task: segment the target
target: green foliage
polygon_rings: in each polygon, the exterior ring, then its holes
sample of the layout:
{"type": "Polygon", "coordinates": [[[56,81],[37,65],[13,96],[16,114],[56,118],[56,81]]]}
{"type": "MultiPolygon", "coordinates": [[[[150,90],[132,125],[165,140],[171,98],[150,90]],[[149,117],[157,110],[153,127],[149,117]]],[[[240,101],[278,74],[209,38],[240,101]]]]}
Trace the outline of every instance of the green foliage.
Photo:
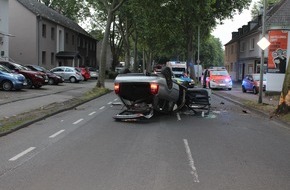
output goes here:
{"type": "Polygon", "coordinates": [[[89,10],[85,1],[73,0],[41,0],[41,2],[42,2],[49,7],[59,12],[65,16],[77,22],[77,21],[84,20],[82,19],[89,15],[89,10]]]}
{"type": "Polygon", "coordinates": [[[224,62],[224,51],[223,53],[222,45],[219,39],[212,36],[211,35],[208,39],[201,43],[201,47],[200,56],[201,63],[204,67],[215,66],[223,66],[224,62]]]}
{"type": "MultiPolygon", "coordinates": [[[[261,14],[264,2],[264,0],[260,0],[256,2],[255,2],[252,9],[251,10],[251,15],[253,19],[259,15],[261,14]]],[[[281,1],[282,0],[266,0],[267,4],[266,7],[268,7],[281,1]]]]}

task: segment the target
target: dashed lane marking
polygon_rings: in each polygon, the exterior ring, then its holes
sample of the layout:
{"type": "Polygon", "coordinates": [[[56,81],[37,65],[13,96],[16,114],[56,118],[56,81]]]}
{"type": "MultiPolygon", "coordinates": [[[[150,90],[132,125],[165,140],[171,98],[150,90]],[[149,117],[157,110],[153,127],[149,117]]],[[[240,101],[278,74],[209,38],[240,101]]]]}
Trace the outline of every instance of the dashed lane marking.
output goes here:
{"type": "Polygon", "coordinates": [[[9,159],[9,161],[15,161],[21,157],[34,150],[36,147],[31,147],[29,148],[24,151],[9,159]]]}

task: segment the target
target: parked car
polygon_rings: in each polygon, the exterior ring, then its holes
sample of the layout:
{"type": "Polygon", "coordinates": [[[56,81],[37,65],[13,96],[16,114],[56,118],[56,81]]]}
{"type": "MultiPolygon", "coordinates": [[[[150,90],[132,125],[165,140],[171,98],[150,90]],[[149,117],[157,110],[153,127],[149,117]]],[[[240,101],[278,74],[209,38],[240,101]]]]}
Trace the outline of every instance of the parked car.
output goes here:
{"type": "Polygon", "coordinates": [[[51,85],[58,85],[59,83],[63,83],[64,81],[64,80],[61,76],[57,75],[54,73],[48,70],[43,67],[36,65],[25,65],[29,68],[34,71],[38,71],[44,73],[48,76],[48,84],[51,85]]]}
{"type": "Polygon", "coordinates": [[[27,88],[33,88],[31,87],[38,88],[39,88],[48,83],[48,76],[45,74],[41,72],[35,71],[33,71],[30,69],[29,68],[17,63],[6,61],[0,61],[0,65],[4,65],[5,66],[14,72],[17,73],[24,75],[27,81],[27,88]]]}
{"type": "MultiPolygon", "coordinates": [[[[226,89],[231,90],[233,85],[231,77],[226,69],[222,68],[210,68],[212,69],[208,69],[208,75],[206,78],[206,83],[204,86],[203,82],[204,84],[203,80],[201,80],[203,86],[207,87],[211,89],[226,89]]],[[[203,70],[203,74],[202,78],[204,77],[205,70],[204,72],[203,70]]]]}
{"type": "MultiPolygon", "coordinates": [[[[259,92],[260,86],[259,88],[260,84],[260,74],[258,73],[254,73],[256,74],[249,74],[245,76],[242,82],[242,91],[245,92],[250,91],[254,93],[255,94],[257,94],[259,92]]],[[[264,73],[263,80],[263,91],[265,91],[266,87],[266,76],[264,73]]]]}
{"type": "Polygon", "coordinates": [[[66,81],[70,81],[72,83],[76,83],[85,79],[83,78],[82,74],[74,67],[66,66],[58,66],[60,67],[56,67],[50,70],[52,72],[60,76],[66,81]]]}
{"type": "Polygon", "coordinates": [[[182,84],[189,88],[193,88],[195,84],[195,81],[189,77],[184,73],[180,72],[182,73],[173,73],[173,80],[180,84],[182,84]]]}
{"type": "Polygon", "coordinates": [[[91,75],[90,77],[90,73],[88,69],[84,67],[76,67],[76,68],[82,75],[84,79],[84,81],[88,81],[86,80],[90,79],[91,75]]]}
{"type": "Polygon", "coordinates": [[[15,90],[19,90],[23,88],[27,85],[25,77],[21,74],[13,73],[11,70],[4,66],[0,65],[0,88],[5,91],[9,91],[15,89],[15,90]]]}
{"type": "Polygon", "coordinates": [[[99,75],[98,69],[93,67],[88,67],[88,68],[90,75],[91,78],[98,79],[99,75]]]}

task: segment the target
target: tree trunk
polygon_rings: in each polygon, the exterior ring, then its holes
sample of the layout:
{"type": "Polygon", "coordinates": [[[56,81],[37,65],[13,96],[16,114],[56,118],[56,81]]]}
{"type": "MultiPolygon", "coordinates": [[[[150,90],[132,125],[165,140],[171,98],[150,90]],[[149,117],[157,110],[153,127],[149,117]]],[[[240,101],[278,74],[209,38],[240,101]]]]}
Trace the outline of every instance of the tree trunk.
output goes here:
{"type": "Polygon", "coordinates": [[[130,66],[130,49],[129,34],[128,19],[126,16],[125,21],[125,29],[126,27],[125,32],[126,30],[125,37],[124,41],[125,43],[124,42],[125,47],[125,66],[126,68],[130,68],[131,64],[130,66]]]}
{"type": "Polygon", "coordinates": [[[108,15],[106,29],[105,28],[104,38],[102,42],[101,53],[101,62],[99,66],[99,77],[97,83],[97,87],[105,87],[105,81],[106,63],[107,47],[109,39],[110,29],[110,28],[112,21],[113,17],[113,13],[110,9],[110,11],[108,11],[108,15]]]}
{"type": "Polygon", "coordinates": [[[138,70],[139,65],[138,60],[138,51],[137,46],[138,48],[137,43],[138,39],[137,30],[135,33],[134,48],[134,63],[133,68],[134,72],[137,72],[138,70]]]}
{"type": "Polygon", "coordinates": [[[281,92],[279,104],[276,110],[275,109],[275,114],[286,114],[290,112],[290,56],[288,59],[288,64],[287,69],[285,73],[285,76],[282,89],[282,92],[281,92]]]}

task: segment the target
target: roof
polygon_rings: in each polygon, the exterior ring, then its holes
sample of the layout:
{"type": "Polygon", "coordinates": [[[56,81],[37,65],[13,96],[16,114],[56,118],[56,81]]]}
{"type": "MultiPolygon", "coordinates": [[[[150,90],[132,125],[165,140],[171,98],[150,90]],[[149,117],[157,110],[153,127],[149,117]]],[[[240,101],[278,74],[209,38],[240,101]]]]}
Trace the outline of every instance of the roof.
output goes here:
{"type": "Polygon", "coordinates": [[[70,29],[78,32],[84,35],[88,36],[92,38],[93,37],[75,22],[54,10],[39,2],[35,0],[17,0],[18,2],[37,16],[39,15],[40,16],[58,24],[70,29]]]}
{"type": "Polygon", "coordinates": [[[268,16],[270,16],[266,23],[267,26],[274,26],[278,27],[285,26],[290,26],[290,11],[289,13],[290,5],[290,1],[286,0],[281,0],[281,1],[272,7],[269,11],[268,16]]]}

